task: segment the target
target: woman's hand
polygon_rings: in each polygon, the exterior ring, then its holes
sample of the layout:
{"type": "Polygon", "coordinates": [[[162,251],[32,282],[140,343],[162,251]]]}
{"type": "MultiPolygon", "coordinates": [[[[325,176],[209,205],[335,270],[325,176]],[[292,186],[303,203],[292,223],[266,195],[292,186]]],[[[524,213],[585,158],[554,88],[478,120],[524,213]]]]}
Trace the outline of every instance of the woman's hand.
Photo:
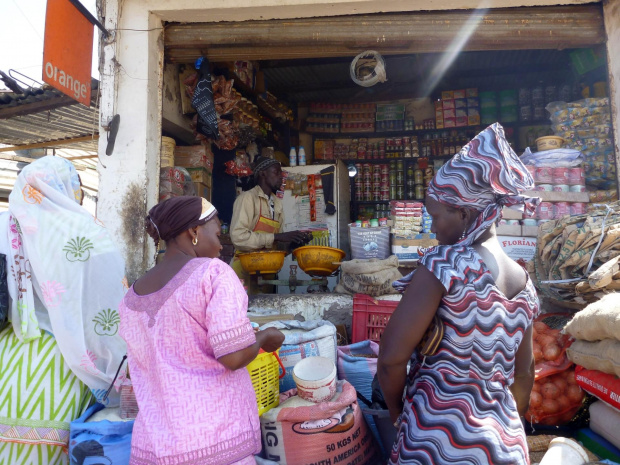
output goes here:
{"type": "Polygon", "coordinates": [[[261,349],[267,352],[273,352],[280,348],[285,338],[284,334],[280,331],[272,327],[270,327],[256,333],[257,341],[261,349]]]}

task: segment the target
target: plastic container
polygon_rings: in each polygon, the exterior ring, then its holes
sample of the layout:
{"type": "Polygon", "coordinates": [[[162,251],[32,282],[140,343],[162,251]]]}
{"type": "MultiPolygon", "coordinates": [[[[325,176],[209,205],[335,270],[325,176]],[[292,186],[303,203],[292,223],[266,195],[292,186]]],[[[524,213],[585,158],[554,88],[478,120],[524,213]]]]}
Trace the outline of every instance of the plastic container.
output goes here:
{"type": "Polygon", "coordinates": [[[294,147],[291,147],[289,155],[289,165],[290,167],[294,167],[297,166],[297,155],[296,151],[294,147]]]}
{"type": "Polygon", "coordinates": [[[543,457],[539,465],[583,465],[589,462],[589,458],[587,452],[576,442],[570,439],[562,437],[557,437],[550,442],[548,451],[543,457]]]}
{"type": "Polygon", "coordinates": [[[306,164],[306,156],[305,151],[303,146],[300,146],[299,148],[298,159],[298,166],[305,166],[306,164]]]}
{"type": "Polygon", "coordinates": [[[324,402],[332,398],[336,391],[336,377],[337,371],[336,366],[329,358],[316,356],[305,358],[296,363],[293,369],[293,378],[297,387],[297,392],[298,396],[305,400],[316,403],[324,402]]]}
{"type": "Polygon", "coordinates": [[[387,325],[392,314],[398,305],[400,301],[377,300],[365,294],[355,294],[353,300],[352,337],[352,342],[354,343],[366,340],[370,340],[379,343],[384,330],[387,325]]]}
{"type": "Polygon", "coordinates": [[[175,161],[174,154],[176,143],[174,139],[166,136],[162,136],[161,139],[160,162],[160,168],[169,168],[175,166],[174,161],[175,161]]]}
{"type": "Polygon", "coordinates": [[[247,367],[256,396],[259,416],[274,407],[279,406],[279,379],[283,377],[285,373],[276,351],[275,353],[269,353],[261,350],[256,358],[246,366],[247,367]],[[280,367],[282,367],[282,374],[280,374],[280,367]]]}
{"type": "Polygon", "coordinates": [[[536,139],[537,149],[538,151],[542,151],[560,148],[563,146],[564,141],[562,137],[556,136],[544,136],[536,139]]]}

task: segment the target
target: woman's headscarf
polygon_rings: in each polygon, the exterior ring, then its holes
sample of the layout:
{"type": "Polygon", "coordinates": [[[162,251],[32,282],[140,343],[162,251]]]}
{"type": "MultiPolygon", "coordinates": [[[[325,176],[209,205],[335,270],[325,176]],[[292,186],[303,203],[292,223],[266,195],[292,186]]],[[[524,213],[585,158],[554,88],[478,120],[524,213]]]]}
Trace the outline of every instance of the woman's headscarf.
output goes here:
{"type": "MultiPolygon", "coordinates": [[[[41,337],[41,329],[53,334],[63,357],[74,374],[91,389],[99,401],[112,382],[126,349],[125,344],[118,333],[120,319],[117,310],[127,288],[127,283],[124,277],[124,261],[102,223],[79,204],[82,197],[80,182],[76,170],[70,162],[59,157],[47,156],[33,162],[22,170],[9,197],[9,214],[5,215],[0,234],[0,249],[8,252],[8,260],[11,265],[8,278],[9,290],[12,299],[11,318],[14,332],[20,341],[29,342],[41,337]]],[[[109,396],[110,405],[118,402],[118,396],[109,396]]],[[[115,384],[119,386],[125,376],[121,375],[115,384]]]]}
{"type": "Polygon", "coordinates": [[[534,179],[505,139],[503,127],[499,123],[495,123],[480,133],[439,169],[429,186],[427,196],[450,206],[471,208],[480,212],[473,224],[464,233],[464,237],[457,242],[462,245],[470,245],[487,229],[494,223],[500,220],[502,208],[506,207],[522,211],[527,218],[533,214],[540,199],[522,195],[521,192],[534,188],[534,179]]]}
{"type": "Polygon", "coordinates": [[[149,212],[147,219],[152,225],[156,231],[158,238],[166,241],[193,227],[204,224],[215,216],[217,212],[214,206],[204,198],[193,196],[180,196],[168,199],[154,206],[149,212]]]}

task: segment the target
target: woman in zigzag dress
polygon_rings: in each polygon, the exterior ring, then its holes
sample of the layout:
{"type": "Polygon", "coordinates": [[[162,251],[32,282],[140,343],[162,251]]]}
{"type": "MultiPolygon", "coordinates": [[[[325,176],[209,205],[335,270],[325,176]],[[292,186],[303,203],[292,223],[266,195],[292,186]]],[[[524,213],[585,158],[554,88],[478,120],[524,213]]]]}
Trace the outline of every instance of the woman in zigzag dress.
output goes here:
{"type": "MultiPolygon", "coordinates": [[[[68,464],[69,423],[80,416],[95,399],[101,401],[127,349],[119,334],[118,305],[124,294],[124,261],[101,223],[81,206],[82,194],[79,176],[71,163],[59,157],[46,156],[26,166],[18,176],[9,198],[9,211],[0,214],[0,254],[5,255],[8,263],[7,281],[10,298],[9,321],[0,323],[0,465],[47,465],[68,464]]],[[[118,404],[119,396],[113,389],[107,405],[118,404]]],[[[115,383],[121,384],[122,376],[115,383]]]]}
{"type": "Polygon", "coordinates": [[[440,245],[427,250],[420,260],[417,271],[394,285],[407,289],[382,337],[378,368],[379,380],[398,433],[390,458],[390,464],[478,464],[508,465],[529,463],[526,439],[520,416],[526,412],[534,376],[534,362],[532,354],[532,321],[539,311],[537,295],[526,271],[504,253],[496,237],[495,222],[500,219],[502,207],[525,207],[525,213],[532,213],[539,200],[522,196],[521,192],[533,187],[533,179],[505,139],[503,128],[496,123],[482,132],[439,170],[428,189],[426,206],[433,219],[432,229],[440,245]],[[436,314],[444,325],[444,334],[435,353],[422,358],[415,349],[436,314]],[[410,359],[411,367],[407,376],[407,364],[410,359]]]}

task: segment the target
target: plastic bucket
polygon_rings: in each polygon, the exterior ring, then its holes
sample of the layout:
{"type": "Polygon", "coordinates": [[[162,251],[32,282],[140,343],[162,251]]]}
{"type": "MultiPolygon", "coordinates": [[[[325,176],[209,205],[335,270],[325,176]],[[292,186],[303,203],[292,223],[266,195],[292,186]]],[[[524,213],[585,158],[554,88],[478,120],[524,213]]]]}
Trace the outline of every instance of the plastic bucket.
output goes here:
{"type": "Polygon", "coordinates": [[[559,437],[554,439],[550,442],[548,450],[543,457],[539,465],[583,465],[589,462],[589,458],[585,450],[576,442],[570,439],[562,437],[559,437]]]}
{"type": "Polygon", "coordinates": [[[174,139],[169,137],[162,136],[161,141],[160,160],[161,158],[160,164],[161,168],[172,167],[174,166],[174,154],[176,143],[174,139]]]}

